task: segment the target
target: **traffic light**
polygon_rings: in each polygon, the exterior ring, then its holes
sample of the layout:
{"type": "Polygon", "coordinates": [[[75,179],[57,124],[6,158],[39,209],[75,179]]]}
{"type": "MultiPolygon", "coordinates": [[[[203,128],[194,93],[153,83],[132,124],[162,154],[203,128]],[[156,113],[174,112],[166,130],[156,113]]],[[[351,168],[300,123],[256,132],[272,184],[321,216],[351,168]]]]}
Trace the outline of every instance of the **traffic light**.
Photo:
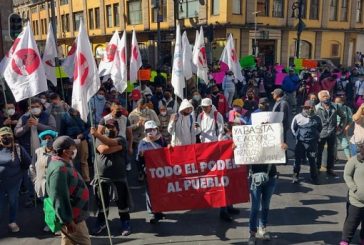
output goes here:
{"type": "Polygon", "coordinates": [[[9,35],[13,41],[17,38],[17,37],[22,31],[22,19],[19,14],[13,13],[9,15],[9,35]]]}

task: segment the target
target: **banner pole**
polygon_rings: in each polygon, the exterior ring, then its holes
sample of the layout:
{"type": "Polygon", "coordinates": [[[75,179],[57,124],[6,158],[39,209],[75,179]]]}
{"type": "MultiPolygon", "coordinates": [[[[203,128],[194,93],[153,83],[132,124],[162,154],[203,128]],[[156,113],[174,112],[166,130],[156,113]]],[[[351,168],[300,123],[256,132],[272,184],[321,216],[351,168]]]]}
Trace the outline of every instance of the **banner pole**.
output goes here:
{"type": "MultiPolygon", "coordinates": [[[[94,165],[95,172],[95,176],[97,180],[98,188],[99,189],[101,202],[104,215],[106,227],[107,229],[110,245],[113,245],[108,219],[107,215],[106,210],[103,193],[101,185],[100,175],[98,167],[94,165]]],[[[91,107],[90,102],[88,102],[89,111],[91,124],[91,127],[95,127],[95,123],[92,116],[91,107]]],[[[94,156],[96,159],[96,152],[95,137],[92,137],[93,147],[92,146],[93,150],[94,156]]]]}

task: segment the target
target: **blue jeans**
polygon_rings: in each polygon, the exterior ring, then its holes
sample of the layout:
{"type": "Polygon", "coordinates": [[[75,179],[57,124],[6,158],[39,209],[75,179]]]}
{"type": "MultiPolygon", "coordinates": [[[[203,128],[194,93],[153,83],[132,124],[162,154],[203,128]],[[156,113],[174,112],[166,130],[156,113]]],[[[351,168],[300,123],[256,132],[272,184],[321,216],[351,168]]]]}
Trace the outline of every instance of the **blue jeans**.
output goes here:
{"type": "Polygon", "coordinates": [[[256,187],[257,188],[252,190],[250,187],[251,201],[251,209],[249,223],[250,231],[253,232],[257,232],[258,224],[258,214],[261,206],[261,215],[259,221],[259,226],[262,227],[266,227],[268,216],[270,201],[275,189],[276,183],[276,178],[274,177],[270,177],[267,183],[261,185],[256,187]]]}
{"type": "Polygon", "coordinates": [[[15,222],[16,220],[17,213],[19,200],[19,192],[21,184],[21,180],[20,179],[17,183],[13,185],[5,186],[2,184],[0,184],[0,216],[2,216],[5,212],[6,206],[6,198],[7,200],[8,198],[9,208],[9,224],[15,222]],[[7,194],[7,198],[6,197],[7,194]]]}

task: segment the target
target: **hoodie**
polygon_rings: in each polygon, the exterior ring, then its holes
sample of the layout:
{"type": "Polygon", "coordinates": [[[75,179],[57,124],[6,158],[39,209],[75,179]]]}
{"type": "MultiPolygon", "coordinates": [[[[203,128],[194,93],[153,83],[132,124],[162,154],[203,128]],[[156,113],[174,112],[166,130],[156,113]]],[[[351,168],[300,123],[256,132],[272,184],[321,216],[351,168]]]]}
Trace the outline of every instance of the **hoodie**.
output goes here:
{"type": "Polygon", "coordinates": [[[218,112],[217,111],[216,122],[215,121],[215,116],[214,116],[216,109],[213,105],[212,109],[208,115],[204,112],[203,112],[198,116],[197,121],[200,126],[199,130],[201,142],[204,143],[210,142],[219,141],[223,140],[224,130],[224,120],[222,115],[218,112]]]}
{"type": "Polygon", "coordinates": [[[186,99],[184,99],[181,104],[179,111],[176,115],[177,119],[176,121],[170,121],[168,127],[168,131],[172,136],[171,145],[174,146],[179,146],[184,145],[195,144],[196,142],[195,116],[193,112],[190,114],[186,116],[180,113],[185,109],[188,108],[193,108],[192,104],[186,99]]]}

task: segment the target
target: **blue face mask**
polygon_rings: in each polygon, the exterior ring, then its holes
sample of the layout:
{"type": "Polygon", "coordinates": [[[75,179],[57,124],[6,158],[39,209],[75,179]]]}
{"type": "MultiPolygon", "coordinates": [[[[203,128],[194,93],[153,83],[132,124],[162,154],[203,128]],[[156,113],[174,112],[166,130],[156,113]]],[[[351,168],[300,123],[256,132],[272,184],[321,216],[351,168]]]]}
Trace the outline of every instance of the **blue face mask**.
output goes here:
{"type": "Polygon", "coordinates": [[[43,147],[50,148],[48,149],[52,148],[53,144],[53,140],[42,140],[41,142],[41,146],[43,147]]]}
{"type": "Polygon", "coordinates": [[[97,95],[97,98],[101,100],[103,100],[105,97],[102,95],[97,95]]]}

